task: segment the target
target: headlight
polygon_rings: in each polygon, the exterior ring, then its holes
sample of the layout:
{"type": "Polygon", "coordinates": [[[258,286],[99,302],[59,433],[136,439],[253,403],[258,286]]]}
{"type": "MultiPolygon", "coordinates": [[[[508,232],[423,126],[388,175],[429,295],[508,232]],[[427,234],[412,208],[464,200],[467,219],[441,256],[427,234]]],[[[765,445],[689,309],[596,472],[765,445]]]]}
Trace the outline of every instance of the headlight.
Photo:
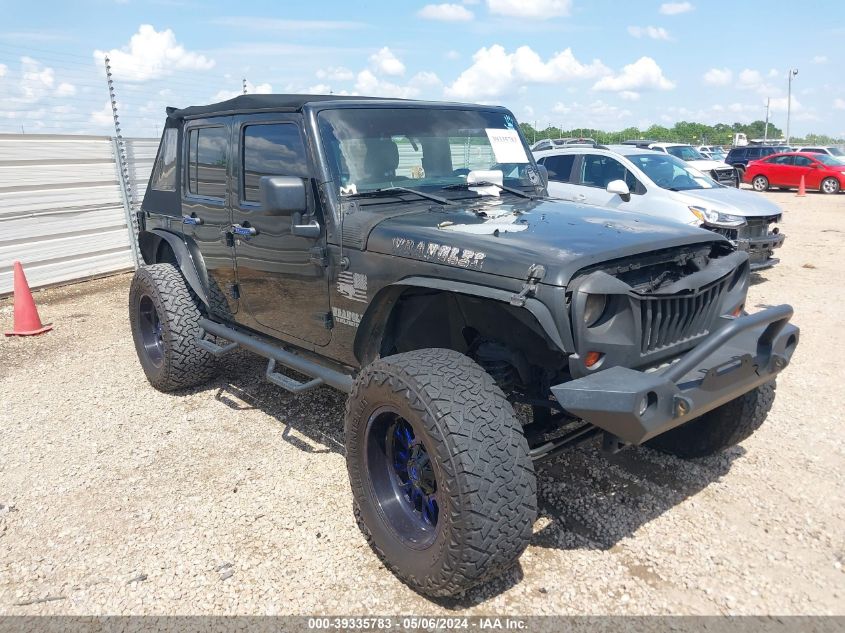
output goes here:
{"type": "Polygon", "coordinates": [[[589,294],[586,300],[583,317],[586,326],[590,327],[596,323],[602,315],[605,309],[607,302],[607,296],[602,294],[589,294]]]}
{"type": "Polygon", "coordinates": [[[698,206],[689,206],[689,209],[694,216],[703,222],[724,227],[737,227],[745,225],[746,221],[744,217],[735,215],[728,214],[698,206]]]}

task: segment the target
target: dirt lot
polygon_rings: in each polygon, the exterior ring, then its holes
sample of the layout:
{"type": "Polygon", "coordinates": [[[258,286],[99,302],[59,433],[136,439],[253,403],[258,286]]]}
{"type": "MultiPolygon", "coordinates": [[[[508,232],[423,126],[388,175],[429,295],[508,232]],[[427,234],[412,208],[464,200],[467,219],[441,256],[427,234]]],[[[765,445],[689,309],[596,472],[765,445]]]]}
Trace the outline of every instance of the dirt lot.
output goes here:
{"type": "MultiPolygon", "coordinates": [[[[458,600],[433,602],[412,592],[383,567],[355,526],[342,449],[342,395],[326,388],[295,398],[263,381],[264,361],[243,352],[230,357],[219,380],[191,392],[165,396],[149,387],[136,360],[126,317],[128,274],[37,293],[42,319],[55,323],[55,331],[35,339],[0,339],[0,614],[312,614],[600,614],[845,613],[845,483],[843,425],[845,360],[842,251],[845,238],[845,195],[798,198],[787,192],[766,194],[784,206],[787,240],[779,267],[755,277],[748,308],[792,302],[803,337],[793,362],[780,381],[775,407],[763,428],[741,446],[717,458],[685,462],[639,447],[606,457],[593,444],[565,454],[539,469],[540,514],[531,544],[513,573],[458,600]]],[[[11,325],[11,301],[0,301],[0,324],[11,325]]]]}

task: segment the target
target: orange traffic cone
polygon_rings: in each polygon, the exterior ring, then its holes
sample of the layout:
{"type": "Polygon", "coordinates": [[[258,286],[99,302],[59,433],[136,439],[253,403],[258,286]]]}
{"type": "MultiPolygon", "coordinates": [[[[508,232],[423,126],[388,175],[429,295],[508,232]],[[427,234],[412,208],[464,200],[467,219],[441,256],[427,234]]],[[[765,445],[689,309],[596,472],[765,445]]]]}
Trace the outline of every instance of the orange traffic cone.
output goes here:
{"type": "Polygon", "coordinates": [[[5,333],[6,336],[24,336],[37,335],[53,329],[51,324],[43,325],[39,317],[35,303],[20,262],[15,260],[14,265],[14,330],[5,333]]]}
{"type": "Polygon", "coordinates": [[[801,176],[799,187],[796,195],[799,197],[803,197],[806,196],[805,179],[804,175],[801,176]]]}

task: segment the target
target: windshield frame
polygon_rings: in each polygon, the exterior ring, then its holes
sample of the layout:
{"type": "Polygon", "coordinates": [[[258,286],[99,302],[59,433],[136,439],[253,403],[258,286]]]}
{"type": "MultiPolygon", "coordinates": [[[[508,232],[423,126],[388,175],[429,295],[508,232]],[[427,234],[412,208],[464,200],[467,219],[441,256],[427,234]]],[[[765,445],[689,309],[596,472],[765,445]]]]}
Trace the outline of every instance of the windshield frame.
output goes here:
{"type": "MultiPolygon", "coordinates": [[[[320,185],[325,194],[335,220],[339,222],[341,210],[349,198],[339,193],[340,186],[334,186],[335,174],[330,165],[326,140],[322,133],[319,115],[326,111],[367,109],[372,110],[386,109],[391,110],[449,110],[477,112],[489,115],[510,116],[521,141],[527,160],[526,165],[531,167],[539,176],[539,171],[531,149],[518,125],[517,119],[509,109],[499,106],[487,106],[472,104],[392,100],[370,100],[363,98],[359,101],[355,100],[306,104],[303,109],[310,132],[315,140],[314,150],[322,177],[320,185]]],[[[408,185],[434,193],[440,192],[442,185],[429,184],[421,186],[409,180],[408,185]]],[[[455,196],[455,200],[461,199],[476,200],[479,196],[473,192],[465,196],[455,196]]],[[[537,195],[537,186],[533,189],[525,185],[525,192],[537,195]]],[[[367,196],[355,196],[355,200],[359,203],[367,196]]],[[[410,200],[405,200],[401,205],[405,207],[410,200]]]]}

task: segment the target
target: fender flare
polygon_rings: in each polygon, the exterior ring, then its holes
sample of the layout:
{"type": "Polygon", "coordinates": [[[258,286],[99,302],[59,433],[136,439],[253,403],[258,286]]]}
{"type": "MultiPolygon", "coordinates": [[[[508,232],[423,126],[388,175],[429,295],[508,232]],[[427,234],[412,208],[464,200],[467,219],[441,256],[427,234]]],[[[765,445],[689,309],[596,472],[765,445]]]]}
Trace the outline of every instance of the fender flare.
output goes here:
{"type": "Polygon", "coordinates": [[[149,232],[166,241],[171,248],[176,258],[179,268],[187,283],[205,305],[209,305],[208,293],[203,279],[205,271],[204,265],[197,266],[197,259],[202,262],[201,256],[196,248],[192,249],[182,236],[159,228],[153,228],[149,232]]]}
{"type": "MultiPolygon", "coordinates": [[[[386,318],[405,289],[409,287],[427,288],[495,300],[510,305],[510,300],[513,295],[512,291],[443,279],[415,276],[391,283],[380,290],[366,312],[359,327],[354,344],[354,355],[362,364],[371,361],[379,351],[373,347],[380,344],[386,328],[388,319],[386,318]]],[[[567,353],[566,346],[563,341],[551,313],[545,304],[535,298],[528,297],[523,307],[531,313],[544,333],[563,353],[567,353]]]]}

